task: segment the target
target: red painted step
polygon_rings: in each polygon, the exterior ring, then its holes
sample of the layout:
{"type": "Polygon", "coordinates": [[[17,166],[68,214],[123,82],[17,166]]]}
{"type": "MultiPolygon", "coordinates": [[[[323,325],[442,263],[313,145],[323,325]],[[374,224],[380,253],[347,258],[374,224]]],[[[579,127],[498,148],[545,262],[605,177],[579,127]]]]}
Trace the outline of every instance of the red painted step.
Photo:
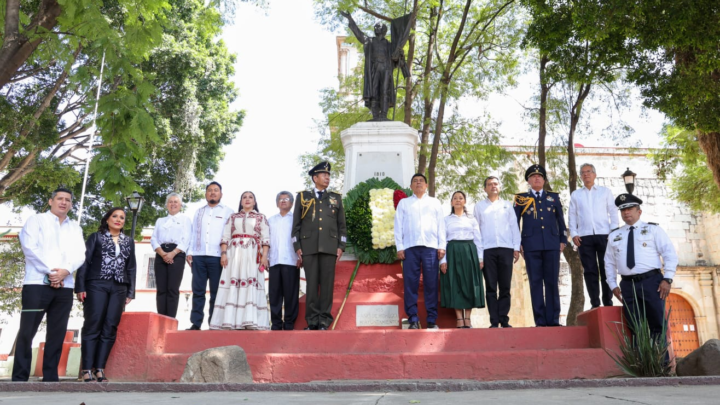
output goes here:
{"type": "Polygon", "coordinates": [[[343,354],[358,353],[362,354],[373,353],[442,353],[472,351],[543,350],[578,349],[591,347],[587,327],[559,327],[555,328],[470,329],[410,330],[310,331],[171,331],[166,334],[164,353],[195,353],[209,348],[232,345],[239,345],[249,354],[270,353],[285,354],[334,353],[343,354]]]}

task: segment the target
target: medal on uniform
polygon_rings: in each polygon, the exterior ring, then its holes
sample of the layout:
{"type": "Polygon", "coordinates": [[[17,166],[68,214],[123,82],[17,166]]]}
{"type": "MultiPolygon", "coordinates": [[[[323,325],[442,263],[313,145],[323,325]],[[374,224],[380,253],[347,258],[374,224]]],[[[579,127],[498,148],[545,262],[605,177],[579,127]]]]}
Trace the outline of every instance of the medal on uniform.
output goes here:
{"type": "Polygon", "coordinates": [[[612,240],[615,242],[622,240],[622,236],[623,235],[619,234],[612,240]]]}
{"type": "Polygon", "coordinates": [[[646,226],[644,227],[643,227],[641,231],[641,235],[646,235],[648,232],[647,226],[646,226]]]}
{"type": "Polygon", "coordinates": [[[548,195],[546,199],[547,199],[547,201],[553,202],[555,201],[554,198],[549,195],[548,195]]]}

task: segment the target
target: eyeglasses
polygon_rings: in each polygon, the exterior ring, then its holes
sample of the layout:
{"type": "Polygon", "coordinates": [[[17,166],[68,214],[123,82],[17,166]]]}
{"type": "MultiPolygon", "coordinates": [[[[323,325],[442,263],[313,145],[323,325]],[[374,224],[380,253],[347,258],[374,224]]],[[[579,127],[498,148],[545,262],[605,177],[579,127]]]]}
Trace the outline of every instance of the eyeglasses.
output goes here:
{"type": "Polygon", "coordinates": [[[290,198],[283,198],[279,199],[279,202],[289,202],[290,200],[290,198]]]}

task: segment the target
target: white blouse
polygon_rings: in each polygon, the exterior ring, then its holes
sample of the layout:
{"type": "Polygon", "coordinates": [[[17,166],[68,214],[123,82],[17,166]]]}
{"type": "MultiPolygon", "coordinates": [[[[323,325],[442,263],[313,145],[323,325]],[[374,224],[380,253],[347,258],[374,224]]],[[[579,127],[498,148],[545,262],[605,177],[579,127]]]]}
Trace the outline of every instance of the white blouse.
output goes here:
{"type": "Polygon", "coordinates": [[[151,238],[151,245],[154,251],[162,244],[176,244],[179,250],[187,253],[189,247],[192,229],[192,222],[190,218],[180,213],[173,216],[169,216],[158,218],[151,238]]]}
{"type": "MultiPolygon", "coordinates": [[[[467,215],[458,216],[454,214],[444,217],[447,243],[453,240],[473,240],[476,246],[479,260],[483,262],[483,247],[482,238],[478,223],[475,218],[467,215]]],[[[441,260],[441,264],[446,262],[447,255],[441,260]]]]}

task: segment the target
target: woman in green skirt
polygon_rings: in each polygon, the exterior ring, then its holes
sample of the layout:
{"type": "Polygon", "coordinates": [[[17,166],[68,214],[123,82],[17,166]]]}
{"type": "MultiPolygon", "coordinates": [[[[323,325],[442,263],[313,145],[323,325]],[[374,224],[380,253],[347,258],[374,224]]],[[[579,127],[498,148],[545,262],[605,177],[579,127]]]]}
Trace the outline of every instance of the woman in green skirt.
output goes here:
{"type": "Polygon", "coordinates": [[[462,191],[456,191],[453,195],[451,201],[452,208],[450,216],[445,217],[445,223],[447,244],[446,255],[441,261],[440,268],[440,281],[441,307],[455,309],[457,322],[457,328],[472,328],[470,317],[472,308],[485,308],[485,300],[482,271],[483,263],[483,250],[481,234],[477,220],[469,215],[465,209],[466,197],[462,191]]]}

